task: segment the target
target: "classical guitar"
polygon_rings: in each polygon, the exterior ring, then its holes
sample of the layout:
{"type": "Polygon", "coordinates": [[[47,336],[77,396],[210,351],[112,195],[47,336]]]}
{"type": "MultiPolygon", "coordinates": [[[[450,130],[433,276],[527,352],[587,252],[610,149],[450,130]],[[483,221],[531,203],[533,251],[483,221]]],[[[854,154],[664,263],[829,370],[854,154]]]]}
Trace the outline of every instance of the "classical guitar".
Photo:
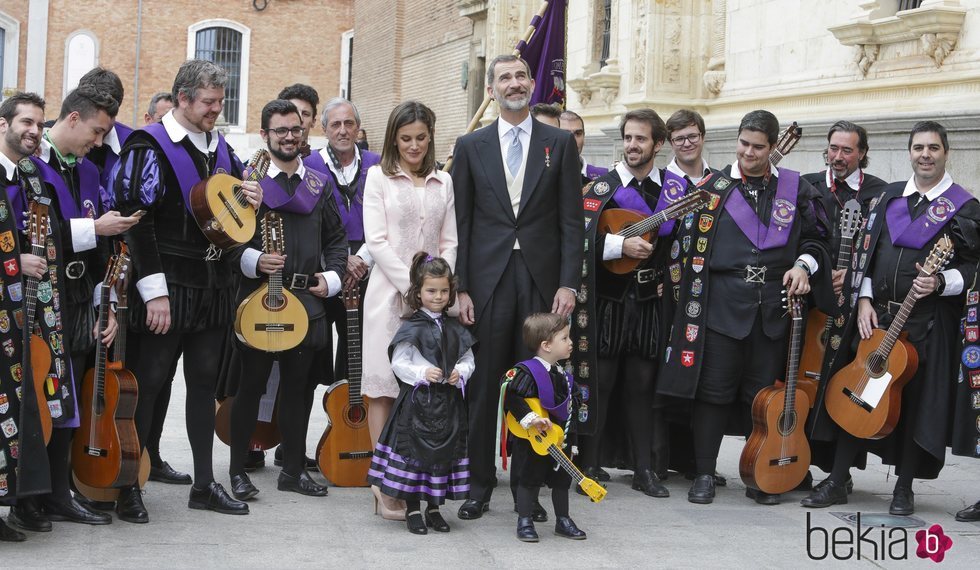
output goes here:
{"type": "MultiPolygon", "coordinates": [[[[807,393],[811,406],[815,403],[819,379],[831,328],[835,317],[827,315],[818,309],[814,308],[808,312],[803,352],[801,358],[799,370],[799,389],[807,393]]],[[[840,220],[840,242],[836,270],[845,270],[850,265],[853,249],[853,240],[862,225],[860,204],[854,198],[845,203],[840,220]]]]}
{"type": "MultiPolygon", "coordinates": [[[[533,450],[540,455],[549,455],[571,476],[573,483],[577,484],[593,502],[601,502],[607,493],[606,489],[595,481],[585,476],[573,463],[561,449],[564,439],[564,433],[561,427],[554,423],[544,435],[537,428],[524,429],[516,418],[509,411],[506,416],[507,429],[517,437],[528,440],[533,450]]],[[[548,417],[538,398],[526,398],[525,401],[533,412],[542,417],[548,417]]]]}
{"type": "MultiPolygon", "coordinates": [[[[309,323],[308,315],[301,301],[291,292],[283,287],[283,275],[281,269],[268,276],[268,281],[261,286],[242,301],[237,310],[235,324],[235,332],[239,340],[253,349],[269,352],[280,352],[292,349],[301,343],[307,334],[309,323]]],[[[275,211],[268,211],[262,220],[263,249],[265,253],[281,253],[285,251],[282,218],[275,211]]]]}
{"type": "Polygon", "coordinates": [[[781,160],[793,149],[802,137],[802,128],[795,121],[781,133],[776,143],[770,153],[770,163],[775,168],[781,160]]]}
{"type": "MultiPolygon", "coordinates": [[[[25,281],[25,291],[23,297],[25,308],[25,321],[24,330],[30,331],[28,350],[24,351],[24,368],[30,366],[33,391],[37,402],[44,443],[50,442],[53,428],[53,422],[46,395],[46,388],[53,396],[55,388],[48,378],[52,363],[51,349],[43,336],[35,333],[36,306],[39,278],[24,275],[25,281]]],[[[47,257],[45,245],[48,233],[50,220],[48,213],[50,199],[38,196],[31,201],[29,207],[28,232],[32,254],[43,258],[47,257]]]]}
{"type": "MultiPolygon", "coordinates": [[[[618,208],[611,208],[603,212],[600,217],[598,231],[604,234],[614,234],[627,238],[638,236],[653,244],[656,237],[655,231],[664,223],[700,209],[711,202],[711,194],[705,190],[700,190],[678,200],[666,208],[650,216],[646,216],[633,210],[618,208]]],[[[626,274],[632,272],[644,259],[623,258],[603,261],[606,268],[611,272],[617,274],[626,274]]]]}
{"type": "MultiPolygon", "coordinates": [[[[72,441],[72,467],[76,478],[84,484],[94,487],[122,487],[136,483],[140,461],[140,447],[133,417],[136,409],[138,394],[136,379],[131,372],[108,360],[108,348],[100,339],[97,345],[95,366],[86,373],[82,384],[80,409],[80,426],[72,441]]],[[[110,292],[130,263],[128,255],[125,251],[112,257],[100,289],[99,322],[98,330],[101,335],[108,325],[110,306],[110,292]]]]}
{"type": "Polygon", "coordinates": [[[334,383],[328,387],[323,398],[323,406],[328,418],[328,423],[317,447],[317,460],[321,473],[335,485],[343,487],[354,487],[367,486],[366,477],[370,466],[373,448],[367,423],[367,411],[361,393],[361,339],[358,309],[360,300],[358,285],[353,286],[342,293],[346,310],[347,330],[348,378],[334,383]]]}
{"type": "MultiPolygon", "coordinates": [[[[278,413],[277,398],[280,379],[278,362],[275,362],[266,385],[266,391],[260,399],[259,410],[256,420],[256,424],[249,442],[249,450],[257,451],[270,449],[281,443],[281,438],[278,423],[278,413]]],[[[228,396],[219,402],[216,409],[215,424],[215,433],[222,442],[229,446],[232,446],[231,423],[231,416],[234,405],[235,396],[228,396]]]]}
{"type": "MultiPolygon", "coordinates": [[[[827,411],[837,424],[856,437],[866,439],[880,439],[892,433],[900,416],[902,390],[917,370],[918,356],[914,347],[907,339],[907,332],[903,332],[904,325],[916,303],[914,291],[910,289],[888,330],[875,329],[870,338],[860,341],[855,359],[831,378],[826,390],[825,399],[827,411]]],[[[918,276],[930,276],[939,271],[953,254],[953,244],[945,234],[936,244],[922,265],[918,276]]]]}
{"type": "MultiPolygon", "coordinates": [[[[245,198],[242,188],[242,181],[228,174],[219,173],[208,177],[194,185],[190,194],[190,204],[193,217],[204,234],[212,244],[223,249],[233,247],[247,242],[253,237],[256,227],[256,210],[245,198]]],[[[258,181],[264,178],[270,162],[270,157],[267,150],[263,149],[256,152],[251,159],[245,174],[245,181],[258,181]]]]}
{"type": "MultiPolygon", "coordinates": [[[[116,307],[117,332],[112,345],[112,360],[108,367],[126,369],[128,302],[129,279],[132,272],[132,263],[127,263],[116,283],[117,302],[116,307]]],[[[96,487],[87,485],[78,479],[77,475],[73,473],[73,479],[76,489],[84,496],[93,501],[111,502],[117,500],[119,493],[119,489],[112,487],[96,487]]],[[[148,452],[145,448],[142,453],[136,482],[140,489],[144,488],[149,476],[151,465],[148,452]]],[[[123,242],[120,242],[120,255],[128,255],[128,250],[123,242]]]]}
{"type": "Polygon", "coordinates": [[[781,494],[796,488],[803,480],[810,466],[811,452],[804,428],[810,406],[809,398],[805,391],[798,390],[798,375],[803,327],[803,303],[799,297],[792,296],[787,300],[792,321],[785,382],[761,389],[754,399],[752,407],[753,430],[744,447],[739,462],[740,473],[745,485],[771,494],[781,494]]]}

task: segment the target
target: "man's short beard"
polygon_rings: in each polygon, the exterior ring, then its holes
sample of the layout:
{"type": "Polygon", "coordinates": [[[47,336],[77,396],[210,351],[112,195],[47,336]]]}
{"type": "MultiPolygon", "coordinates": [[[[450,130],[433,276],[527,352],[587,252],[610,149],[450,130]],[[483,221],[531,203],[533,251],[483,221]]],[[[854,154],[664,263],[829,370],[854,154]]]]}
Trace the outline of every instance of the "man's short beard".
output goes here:
{"type": "Polygon", "coordinates": [[[280,150],[271,148],[271,145],[269,148],[269,152],[277,159],[284,162],[290,162],[294,160],[299,156],[300,152],[298,147],[294,152],[290,153],[285,153],[280,150]]]}
{"type": "Polygon", "coordinates": [[[509,111],[519,111],[528,108],[533,92],[529,91],[523,99],[516,101],[508,100],[494,88],[494,95],[500,107],[509,111]]]}

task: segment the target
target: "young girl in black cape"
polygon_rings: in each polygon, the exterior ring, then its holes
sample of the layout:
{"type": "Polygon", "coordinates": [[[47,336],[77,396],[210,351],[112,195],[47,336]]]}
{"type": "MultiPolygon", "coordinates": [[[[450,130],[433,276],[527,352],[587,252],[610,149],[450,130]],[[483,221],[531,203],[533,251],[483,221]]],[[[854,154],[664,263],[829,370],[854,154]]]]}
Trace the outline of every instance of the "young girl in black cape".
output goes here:
{"type": "Polygon", "coordinates": [[[446,316],[445,311],[454,303],[456,282],[449,264],[443,259],[420,252],[414,256],[410,271],[411,286],[406,296],[415,313],[404,322],[389,345],[389,356],[400,390],[389,419],[379,438],[368,476],[369,483],[376,486],[386,495],[407,501],[406,519],[408,530],[415,534],[427,534],[427,526],[438,532],[449,532],[449,527],[438,508],[446,499],[465,500],[469,490],[469,462],[467,458],[467,414],[464,400],[465,384],[474,371],[473,346],[476,340],[457,320],[446,316]],[[423,515],[419,507],[423,500],[428,504],[423,515]]]}

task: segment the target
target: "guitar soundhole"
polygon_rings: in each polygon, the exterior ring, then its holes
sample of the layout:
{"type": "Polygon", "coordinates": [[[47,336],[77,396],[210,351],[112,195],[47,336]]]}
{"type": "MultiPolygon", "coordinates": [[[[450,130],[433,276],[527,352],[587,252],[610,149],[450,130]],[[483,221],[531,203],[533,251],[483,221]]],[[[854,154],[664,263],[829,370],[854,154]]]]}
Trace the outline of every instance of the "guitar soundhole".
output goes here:
{"type": "Polygon", "coordinates": [[[789,424],[788,427],[786,426],[787,420],[787,412],[785,410],[780,414],[778,423],[779,431],[782,436],[788,436],[794,432],[797,424],[797,415],[795,411],[789,412],[788,417],[789,424]]]}
{"type": "Polygon", "coordinates": [[[241,190],[241,186],[236,184],[232,186],[233,194],[235,200],[241,208],[247,207],[248,204],[245,198],[244,194],[241,190]]]}
{"type": "Polygon", "coordinates": [[[347,418],[349,423],[356,426],[366,420],[366,410],[364,406],[360,405],[352,405],[347,410],[347,418]]]}
{"type": "Polygon", "coordinates": [[[867,360],[867,369],[870,374],[875,377],[881,376],[887,369],[887,360],[876,353],[872,353],[867,360]]]}
{"type": "Polygon", "coordinates": [[[263,299],[263,305],[266,310],[271,311],[281,311],[285,307],[286,303],[285,296],[278,296],[266,295],[263,299]]]}

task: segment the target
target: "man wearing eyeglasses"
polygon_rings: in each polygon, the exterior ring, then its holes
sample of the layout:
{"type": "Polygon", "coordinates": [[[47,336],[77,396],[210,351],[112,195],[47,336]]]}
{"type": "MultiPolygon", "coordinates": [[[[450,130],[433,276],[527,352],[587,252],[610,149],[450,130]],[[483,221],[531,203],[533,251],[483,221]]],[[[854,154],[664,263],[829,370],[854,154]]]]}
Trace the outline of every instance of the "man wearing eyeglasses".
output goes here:
{"type": "Polygon", "coordinates": [[[710,174],[711,170],[707,163],[702,156],[705,139],[705,126],[703,118],[697,112],[687,109],[681,109],[672,114],[666,122],[668,137],[674,156],[667,168],[668,172],[674,173],[694,185],[698,184],[704,176],[710,174]]]}
{"type": "MultiPolygon", "coordinates": [[[[304,166],[299,154],[305,130],[298,108],[288,100],[273,100],[262,109],[260,133],[271,155],[271,162],[266,177],[260,181],[263,191],[263,202],[258,213],[261,220],[270,210],[282,217],[285,251],[275,253],[262,252],[262,237],[258,231],[249,244],[232,254],[233,265],[244,275],[238,290],[239,303],[260,287],[266,276],[282,271],[283,285],[301,300],[309,319],[309,331],[300,346],[278,354],[281,381],[279,388],[279,425],[283,438],[283,467],[277,482],[278,489],[313,496],[326,496],[327,487],[314,481],[305,470],[305,442],[309,418],[307,404],[317,383],[313,370],[314,354],[325,347],[329,333],[325,317],[324,299],[336,295],[341,289],[346,266],[347,242],[336,203],[327,192],[326,175],[304,166]]],[[[259,492],[244,471],[249,442],[256,423],[260,398],[264,392],[276,354],[251,348],[236,340],[242,371],[231,417],[232,444],[229,470],[233,495],[240,500],[249,500],[259,492]]]]}

